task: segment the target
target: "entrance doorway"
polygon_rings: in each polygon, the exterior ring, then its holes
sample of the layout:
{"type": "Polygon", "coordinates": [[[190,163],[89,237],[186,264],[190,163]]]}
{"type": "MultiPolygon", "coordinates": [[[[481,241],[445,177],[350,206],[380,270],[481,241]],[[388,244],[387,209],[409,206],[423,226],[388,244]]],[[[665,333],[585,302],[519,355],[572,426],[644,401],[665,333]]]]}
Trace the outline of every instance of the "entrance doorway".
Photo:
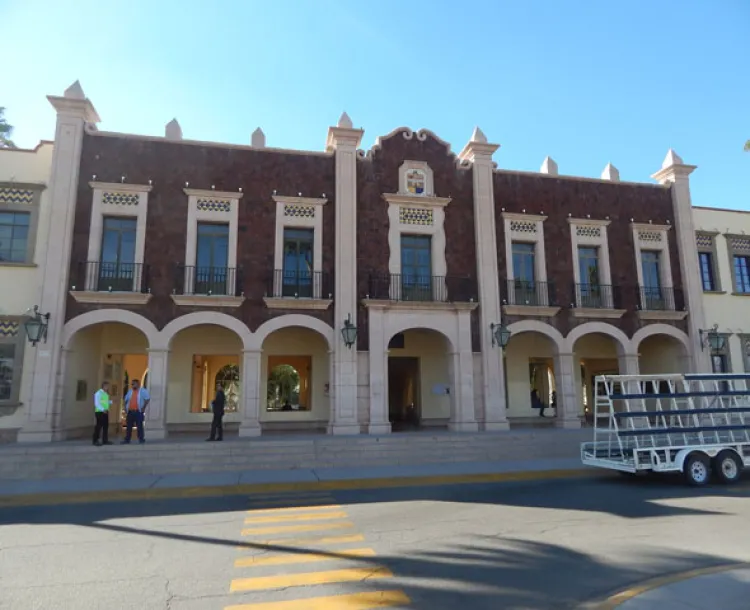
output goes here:
{"type": "Polygon", "coordinates": [[[420,374],[419,357],[390,357],[388,361],[389,407],[389,419],[392,425],[392,431],[398,431],[419,428],[421,417],[420,374]]]}

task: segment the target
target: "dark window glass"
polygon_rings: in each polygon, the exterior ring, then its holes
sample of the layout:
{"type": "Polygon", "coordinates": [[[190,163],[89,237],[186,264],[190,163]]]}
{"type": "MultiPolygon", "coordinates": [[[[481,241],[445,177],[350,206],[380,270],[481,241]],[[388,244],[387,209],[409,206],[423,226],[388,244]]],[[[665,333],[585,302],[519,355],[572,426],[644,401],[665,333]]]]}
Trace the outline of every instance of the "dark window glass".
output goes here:
{"type": "Polygon", "coordinates": [[[432,275],[431,252],[431,236],[401,235],[401,265],[403,298],[407,300],[432,300],[432,275]]]}
{"type": "Polygon", "coordinates": [[[713,262],[712,257],[713,259],[712,253],[708,252],[699,252],[699,261],[703,291],[714,291],[716,288],[714,278],[713,262]]]}
{"type": "Polygon", "coordinates": [[[28,242],[28,235],[30,218],[30,214],[26,212],[0,212],[0,261],[21,263],[27,262],[28,242]]]}
{"type": "Polygon", "coordinates": [[[10,400],[12,395],[15,365],[15,345],[11,344],[0,344],[0,400],[10,400]]]}
{"type": "Polygon", "coordinates": [[[289,228],[284,230],[283,271],[283,279],[282,292],[283,296],[294,296],[308,298],[313,297],[313,269],[314,229],[297,229],[289,228]]]}
{"type": "Polygon", "coordinates": [[[736,290],[739,293],[750,293],[750,261],[748,256],[734,256],[734,267],[736,290]]]}
{"type": "Polygon", "coordinates": [[[229,225],[225,224],[205,223],[198,223],[197,232],[196,267],[195,267],[194,290],[195,294],[207,294],[218,295],[227,294],[228,286],[228,268],[229,225]]]}

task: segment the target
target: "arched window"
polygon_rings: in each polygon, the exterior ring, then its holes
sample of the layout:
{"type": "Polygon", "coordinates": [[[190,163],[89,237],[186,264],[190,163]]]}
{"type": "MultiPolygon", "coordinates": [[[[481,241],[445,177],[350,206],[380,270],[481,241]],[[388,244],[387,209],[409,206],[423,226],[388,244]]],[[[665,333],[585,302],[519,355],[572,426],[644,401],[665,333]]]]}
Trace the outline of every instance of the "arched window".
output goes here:
{"type": "Polygon", "coordinates": [[[233,412],[238,411],[240,390],[240,375],[238,365],[234,364],[227,364],[218,371],[215,378],[215,385],[221,385],[224,391],[226,400],[225,407],[225,412],[233,412]]]}

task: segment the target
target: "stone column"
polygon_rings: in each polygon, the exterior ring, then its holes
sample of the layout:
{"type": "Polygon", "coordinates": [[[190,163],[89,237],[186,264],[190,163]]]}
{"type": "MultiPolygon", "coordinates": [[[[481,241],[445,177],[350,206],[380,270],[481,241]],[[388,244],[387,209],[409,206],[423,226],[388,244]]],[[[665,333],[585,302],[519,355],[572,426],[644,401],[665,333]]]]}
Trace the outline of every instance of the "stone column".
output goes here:
{"type": "Polygon", "coordinates": [[[689,176],[697,167],[686,163],[670,148],[662,164],[662,168],[652,176],[662,185],[671,185],[673,211],[675,222],[675,233],[679,254],[681,277],[686,307],[689,313],[687,318],[691,345],[691,371],[711,373],[712,369],[709,350],[704,350],[701,346],[700,329],[706,328],[701,281],[698,271],[699,265],[692,211],[689,176]]]}
{"type": "Polygon", "coordinates": [[[57,374],[55,377],[55,383],[54,398],[49,416],[51,424],[53,440],[64,440],[65,436],[64,421],[62,417],[63,411],[63,407],[66,397],[66,392],[67,372],[69,360],[72,350],[66,347],[60,349],[60,357],[57,374]]]}
{"type": "Polygon", "coordinates": [[[580,411],[581,403],[577,389],[575,370],[576,357],[574,353],[555,353],[554,360],[557,400],[556,427],[569,429],[581,427],[580,411]]]}
{"type": "Polygon", "coordinates": [[[620,375],[640,375],[639,366],[639,354],[618,354],[618,370],[620,375]]]}
{"type": "Polygon", "coordinates": [[[489,143],[480,129],[476,128],[470,141],[459,155],[460,160],[473,163],[474,215],[479,302],[480,346],[483,378],[484,430],[505,430],[509,428],[506,412],[505,379],[502,349],[492,346],[491,324],[499,324],[501,320],[495,211],[492,155],[500,146],[489,143]]]}
{"type": "Polygon", "coordinates": [[[343,113],[336,127],[329,128],[327,150],[335,153],[335,275],[334,316],[334,362],[332,383],[333,399],[328,432],[334,434],[359,434],[360,428],[357,417],[357,346],[347,347],[340,332],[345,320],[349,319],[357,326],[357,270],[356,241],[357,227],[356,150],[363,134],[362,130],[354,129],[348,116],[343,113]]]}
{"type": "Polygon", "coordinates": [[[261,401],[262,350],[243,350],[243,356],[241,373],[242,393],[241,421],[239,431],[239,437],[252,437],[261,435],[260,417],[261,401]]]}
{"type": "Polygon", "coordinates": [[[25,408],[27,418],[18,435],[18,442],[47,442],[54,439],[63,414],[55,415],[56,381],[61,361],[62,336],[65,319],[65,307],[67,292],[73,227],[77,196],[81,150],[85,124],[98,122],[99,118],[92,104],[85,96],[77,80],[62,96],[47,96],[58,114],[49,184],[50,223],[48,233],[37,237],[47,241],[45,260],[40,261],[41,300],[38,304],[43,313],[50,313],[47,343],[40,343],[36,348],[29,401],[25,408]]]}
{"type": "Polygon", "coordinates": [[[452,358],[452,370],[453,374],[451,394],[452,411],[448,429],[455,431],[468,432],[478,432],[478,425],[476,421],[474,405],[474,389],[473,356],[471,348],[471,326],[470,309],[457,311],[457,338],[458,344],[455,351],[451,354],[452,358]]]}
{"type": "Polygon", "coordinates": [[[166,438],[166,430],[168,374],[169,349],[148,349],[149,385],[148,390],[151,399],[145,415],[145,424],[149,438],[166,438]]]}
{"type": "Polygon", "coordinates": [[[387,434],[391,432],[388,409],[388,353],[385,343],[384,316],[381,310],[373,308],[368,308],[369,322],[369,415],[368,434],[387,434]]]}

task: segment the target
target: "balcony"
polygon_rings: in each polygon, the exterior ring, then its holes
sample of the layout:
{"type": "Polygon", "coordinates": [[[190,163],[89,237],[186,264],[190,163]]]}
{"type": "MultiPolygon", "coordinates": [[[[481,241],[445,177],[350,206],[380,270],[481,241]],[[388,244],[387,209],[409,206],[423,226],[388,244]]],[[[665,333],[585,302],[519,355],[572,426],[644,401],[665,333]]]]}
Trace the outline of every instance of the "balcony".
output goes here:
{"type": "Polygon", "coordinates": [[[638,318],[646,320],[679,320],[684,319],[687,315],[684,305],[683,295],[681,290],[670,287],[647,287],[639,286],[637,298],[638,305],[638,318]]]}
{"type": "Polygon", "coordinates": [[[325,272],[289,270],[274,270],[268,281],[267,291],[264,300],[269,309],[294,309],[325,310],[332,304],[333,287],[330,275],[325,272]]]}
{"type": "Polygon", "coordinates": [[[582,318],[603,318],[616,319],[622,317],[626,310],[622,308],[620,286],[597,284],[573,284],[574,299],[571,304],[573,317],[582,318]]]}
{"type": "Polygon", "coordinates": [[[78,263],[74,271],[74,275],[70,293],[76,301],[83,303],[141,305],[147,303],[151,297],[149,285],[148,267],[139,263],[86,261],[78,263]]]}
{"type": "Polygon", "coordinates": [[[175,286],[172,297],[176,304],[184,306],[239,307],[245,298],[241,286],[241,268],[178,265],[176,269],[175,286]]]}
{"type": "Polygon", "coordinates": [[[451,309],[464,308],[459,304],[469,304],[471,309],[477,306],[477,288],[475,278],[448,276],[421,276],[406,274],[370,274],[368,282],[368,292],[366,298],[366,302],[379,301],[388,301],[404,305],[411,304],[423,307],[451,309]]]}
{"type": "Polygon", "coordinates": [[[561,308],[557,305],[555,288],[553,282],[531,282],[522,280],[512,279],[504,281],[503,310],[505,314],[515,316],[532,316],[551,317],[557,314],[561,308]]]}

